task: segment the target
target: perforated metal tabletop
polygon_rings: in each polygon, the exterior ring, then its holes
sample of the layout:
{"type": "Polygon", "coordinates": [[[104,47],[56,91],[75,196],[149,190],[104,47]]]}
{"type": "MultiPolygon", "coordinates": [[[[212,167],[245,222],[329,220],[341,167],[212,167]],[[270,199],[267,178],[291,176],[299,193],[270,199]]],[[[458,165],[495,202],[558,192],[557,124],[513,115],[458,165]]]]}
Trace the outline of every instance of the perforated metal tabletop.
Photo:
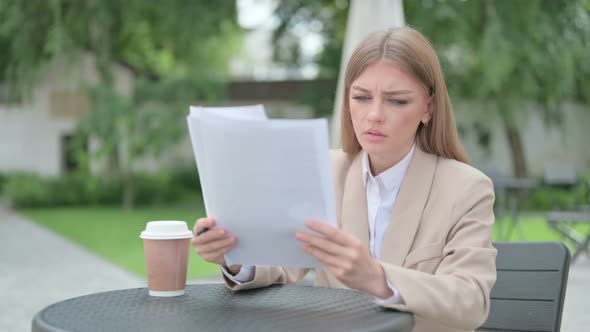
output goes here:
{"type": "Polygon", "coordinates": [[[149,297],[147,288],[130,289],[94,294],[71,299],[54,304],[44,309],[35,316],[32,323],[32,332],[49,331],[236,331],[411,331],[413,324],[413,315],[381,308],[374,303],[370,297],[359,291],[298,285],[274,286],[260,289],[232,292],[221,284],[188,285],[185,295],[172,298],[149,297]]]}

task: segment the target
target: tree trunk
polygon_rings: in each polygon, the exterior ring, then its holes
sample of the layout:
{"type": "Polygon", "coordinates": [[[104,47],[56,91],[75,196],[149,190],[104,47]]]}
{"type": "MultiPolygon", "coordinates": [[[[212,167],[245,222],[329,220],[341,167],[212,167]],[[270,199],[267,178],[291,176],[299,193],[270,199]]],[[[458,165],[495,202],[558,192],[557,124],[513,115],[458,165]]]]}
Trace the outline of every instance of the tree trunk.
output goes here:
{"type": "Polygon", "coordinates": [[[506,137],[510,150],[512,163],[513,173],[515,177],[528,177],[528,169],[526,161],[524,149],[520,132],[518,127],[514,125],[503,116],[502,117],[503,124],[506,137]]]}
{"type": "Polygon", "coordinates": [[[120,169],[119,165],[120,163],[119,159],[117,155],[117,150],[114,150],[116,151],[110,153],[106,156],[105,163],[105,168],[104,170],[105,174],[120,174],[120,169]]]}
{"type": "Polygon", "coordinates": [[[126,210],[132,210],[134,207],[134,182],[132,174],[128,172],[124,172],[122,181],[123,183],[123,208],[126,210]]]}
{"type": "Polygon", "coordinates": [[[133,166],[132,157],[130,149],[129,132],[128,122],[126,118],[122,118],[117,127],[120,134],[121,139],[118,145],[118,150],[122,152],[119,154],[120,168],[122,177],[123,193],[122,202],[124,210],[132,210],[134,206],[134,199],[135,193],[134,189],[133,166]]]}

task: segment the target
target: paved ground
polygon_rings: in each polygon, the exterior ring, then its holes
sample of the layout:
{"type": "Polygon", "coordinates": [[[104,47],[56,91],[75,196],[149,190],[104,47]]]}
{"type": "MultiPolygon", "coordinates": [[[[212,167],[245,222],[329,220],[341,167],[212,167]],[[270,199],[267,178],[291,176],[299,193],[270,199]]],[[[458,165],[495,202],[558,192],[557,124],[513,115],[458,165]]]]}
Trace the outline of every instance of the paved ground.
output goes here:
{"type": "MultiPolygon", "coordinates": [[[[83,248],[64,239],[42,227],[5,208],[0,205],[0,331],[30,331],[30,324],[35,313],[50,304],[69,298],[97,292],[134,287],[143,287],[147,284],[144,280],[106,261],[83,248]]],[[[569,332],[581,331],[590,326],[590,316],[587,312],[587,300],[590,295],[590,261],[584,257],[572,267],[570,273],[562,326],[562,331],[569,332]]],[[[220,282],[219,278],[212,280],[193,280],[188,283],[207,282],[220,282]]]]}
{"type": "MultiPolygon", "coordinates": [[[[0,206],[0,331],[30,331],[30,323],[36,312],[51,304],[69,298],[87,294],[124,288],[145,287],[145,280],[116,266],[81,247],[30,221],[0,206]]],[[[219,280],[206,280],[212,282],[219,280]]]]}
{"type": "Polygon", "coordinates": [[[570,268],[562,321],[562,331],[567,332],[588,331],[590,324],[590,316],[588,308],[590,295],[590,260],[586,257],[580,257],[570,268]]]}

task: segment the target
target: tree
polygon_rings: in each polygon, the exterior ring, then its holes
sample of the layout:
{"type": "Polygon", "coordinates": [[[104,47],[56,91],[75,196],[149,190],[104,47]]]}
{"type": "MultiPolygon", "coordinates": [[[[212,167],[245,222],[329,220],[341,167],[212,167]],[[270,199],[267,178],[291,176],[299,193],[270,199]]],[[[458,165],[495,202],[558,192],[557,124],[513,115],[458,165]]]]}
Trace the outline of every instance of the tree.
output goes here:
{"type": "MultiPolygon", "coordinates": [[[[586,103],[590,101],[590,84],[586,78],[590,76],[590,65],[586,59],[590,51],[590,0],[486,0],[482,1],[428,0],[404,1],[406,22],[426,35],[433,43],[441,60],[452,97],[473,100],[488,106],[486,110],[499,115],[502,121],[504,132],[511,151],[514,176],[526,176],[528,172],[525,153],[517,118],[526,118],[522,105],[526,102],[535,102],[543,106],[539,108],[548,125],[558,125],[562,116],[559,108],[565,99],[572,98],[586,103]]],[[[279,42],[283,38],[292,38],[290,32],[302,21],[322,27],[316,31],[327,41],[324,50],[319,57],[323,75],[336,79],[346,19],[347,5],[337,6],[333,1],[281,1],[276,13],[282,22],[277,31],[277,47],[290,43],[279,42]]],[[[478,124],[479,131],[483,131],[482,137],[490,137],[485,125],[478,124]]],[[[283,57],[290,62],[293,58],[283,57]]]]}
{"type": "Polygon", "coordinates": [[[445,73],[452,94],[466,99],[475,100],[488,107],[483,110],[498,113],[503,125],[505,136],[510,148],[514,175],[520,177],[529,174],[521,135],[519,122],[527,117],[523,104],[533,102],[539,104],[547,124],[559,124],[562,116],[561,105],[566,98],[577,98],[588,101],[589,91],[583,88],[583,73],[589,73],[585,58],[589,53],[590,19],[588,7],[580,1],[563,0],[539,1],[534,0],[516,1],[499,0],[495,1],[439,1],[435,4],[426,0],[405,2],[408,22],[431,39],[445,67],[445,73]]]}
{"type": "Polygon", "coordinates": [[[220,1],[213,4],[203,0],[168,0],[165,5],[139,0],[106,0],[102,1],[92,0],[79,1],[75,0],[25,1],[13,0],[0,0],[0,45],[7,47],[0,57],[0,73],[12,83],[18,82],[25,88],[29,86],[41,67],[49,60],[62,53],[76,54],[86,50],[96,54],[105,79],[109,78],[109,65],[113,63],[124,64],[138,74],[154,78],[161,76],[184,77],[191,73],[209,79],[221,76],[226,72],[226,59],[236,36],[236,10],[234,1],[220,1]]]}
{"type": "Polygon", "coordinates": [[[336,93],[336,82],[340,65],[343,41],[344,42],[346,22],[348,10],[348,1],[344,0],[339,1],[327,0],[298,0],[286,1],[282,0],[276,10],[276,14],[279,19],[279,24],[273,35],[274,49],[274,60],[295,66],[301,66],[300,51],[300,45],[297,31],[302,28],[312,33],[319,34],[324,41],[323,48],[314,60],[319,67],[318,79],[334,79],[334,86],[315,84],[310,84],[299,97],[299,101],[312,107],[316,116],[327,116],[331,114],[336,93]]]}
{"type": "Polygon", "coordinates": [[[45,65],[56,56],[66,56],[74,61],[86,51],[96,55],[100,83],[89,90],[93,103],[92,111],[80,123],[80,130],[102,141],[99,155],[116,161],[115,171],[124,179],[124,206],[131,207],[133,203],[132,163],[135,159],[147,152],[159,153],[166,144],[180,137],[178,124],[189,103],[196,100],[206,101],[221,96],[223,86],[219,83],[226,79],[228,58],[238,45],[240,33],[236,23],[235,1],[173,0],[162,3],[139,0],[60,0],[38,1],[0,0],[0,44],[4,50],[0,55],[0,80],[8,81],[13,88],[26,94],[45,65]],[[135,91],[129,96],[118,94],[114,88],[112,69],[114,64],[122,65],[131,70],[136,78],[135,91]],[[127,155],[125,163],[116,156],[127,155]]]}

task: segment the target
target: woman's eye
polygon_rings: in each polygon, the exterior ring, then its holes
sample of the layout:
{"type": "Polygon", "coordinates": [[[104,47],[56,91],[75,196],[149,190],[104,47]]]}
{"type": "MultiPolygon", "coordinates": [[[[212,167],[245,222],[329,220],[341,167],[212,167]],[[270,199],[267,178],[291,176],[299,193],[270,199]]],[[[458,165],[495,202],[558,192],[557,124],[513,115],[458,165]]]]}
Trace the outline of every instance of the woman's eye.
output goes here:
{"type": "Polygon", "coordinates": [[[370,97],[366,96],[353,96],[352,99],[359,101],[367,101],[371,99],[370,97]]]}
{"type": "Polygon", "coordinates": [[[398,99],[388,99],[389,102],[393,104],[400,105],[404,105],[408,104],[408,100],[398,99]]]}

